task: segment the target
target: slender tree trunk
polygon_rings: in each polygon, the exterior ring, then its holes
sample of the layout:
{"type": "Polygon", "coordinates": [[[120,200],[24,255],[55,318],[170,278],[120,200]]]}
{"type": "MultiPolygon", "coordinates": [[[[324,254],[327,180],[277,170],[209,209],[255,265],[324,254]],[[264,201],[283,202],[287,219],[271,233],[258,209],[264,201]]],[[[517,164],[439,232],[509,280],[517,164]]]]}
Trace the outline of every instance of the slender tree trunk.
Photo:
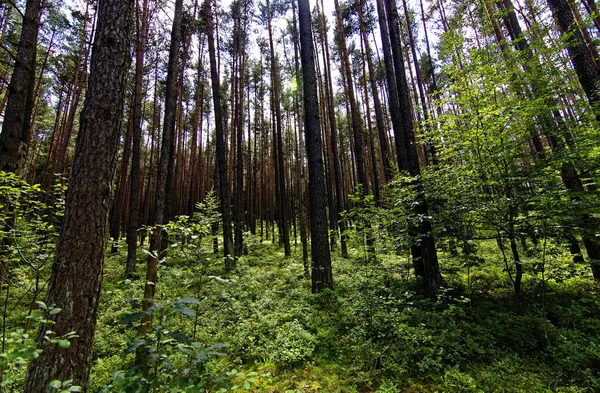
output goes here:
{"type": "Polygon", "coordinates": [[[45,316],[53,320],[54,324],[40,326],[39,344],[43,351],[39,357],[32,359],[27,372],[24,392],[29,393],[46,392],[51,380],[73,380],[73,385],[81,385],[86,392],[90,374],[93,344],[102,279],[103,264],[107,240],[108,213],[112,198],[112,191],[125,93],[125,77],[130,61],[130,38],[132,1],[118,0],[100,0],[98,6],[98,25],[94,43],[88,91],[81,117],[81,124],[71,178],[69,184],[65,214],[47,293],[46,304],[61,308],[61,313],[45,316]],[[47,329],[51,329],[59,337],[73,331],[79,336],[72,339],[69,348],[63,349],[44,340],[47,329]]]}
{"type": "MultiPolygon", "coordinates": [[[[338,148],[338,136],[333,95],[333,87],[329,46],[327,38],[327,25],[325,16],[322,12],[322,21],[323,29],[321,35],[323,57],[324,65],[324,73],[326,81],[326,86],[327,112],[330,129],[330,139],[329,143],[331,151],[335,190],[336,201],[335,206],[328,206],[332,210],[333,218],[338,223],[341,234],[340,239],[342,256],[347,258],[348,254],[347,241],[345,232],[347,228],[347,224],[345,219],[339,217],[339,212],[344,211],[344,191],[339,149],[338,148]]],[[[321,0],[321,8],[323,8],[323,0],[321,0]]]]}
{"type": "Polygon", "coordinates": [[[235,213],[234,226],[234,256],[237,258],[243,254],[243,235],[244,205],[245,201],[244,194],[244,179],[243,144],[244,120],[244,89],[246,58],[246,48],[245,44],[246,28],[245,19],[242,14],[247,14],[247,6],[242,12],[241,5],[238,1],[234,6],[234,55],[237,59],[237,68],[234,72],[234,95],[233,100],[235,101],[232,131],[233,129],[232,138],[235,137],[236,152],[235,169],[234,198],[235,213]]]}
{"type": "Polygon", "coordinates": [[[212,10],[211,8],[212,0],[207,0],[203,10],[204,14],[205,26],[208,41],[213,97],[213,106],[215,121],[217,165],[220,196],[223,230],[223,239],[225,266],[229,269],[235,269],[235,262],[233,259],[233,242],[230,207],[230,190],[227,178],[227,167],[226,160],[223,119],[221,111],[221,91],[217,65],[212,10]]]}
{"type": "Polygon", "coordinates": [[[359,8],[359,15],[360,29],[365,45],[365,49],[369,74],[369,80],[374,101],[374,105],[379,141],[379,146],[382,157],[385,178],[385,182],[388,183],[393,179],[393,166],[391,154],[388,147],[387,134],[384,119],[384,114],[379,95],[371,51],[368,41],[362,7],[361,5],[359,8]]]}
{"type": "Polygon", "coordinates": [[[361,115],[356,100],[354,89],[354,85],[345,35],[341,17],[341,13],[338,0],[334,0],[335,2],[337,26],[340,41],[341,49],[342,69],[346,80],[348,97],[350,108],[352,124],[352,135],[354,143],[354,156],[357,169],[358,181],[362,186],[365,195],[369,194],[370,190],[365,168],[362,145],[362,124],[361,115]]]}
{"type": "Polygon", "coordinates": [[[64,124],[58,162],[57,172],[68,176],[67,153],[70,142],[77,110],[79,107],[82,91],[84,91],[85,79],[80,76],[82,69],[86,71],[89,54],[91,47],[85,43],[88,41],[87,32],[89,4],[87,4],[84,18],[84,22],[80,40],[80,44],[78,52],[78,56],[76,61],[72,85],[72,92],[69,103],[70,102],[66,119],[64,124]]]}
{"type": "Polygon", "coordinates": [[[147,36],[149,12],[148,5],[148,0],[143,0],[140,16],[139,2],[136,0],[136,8],[137,12],[136,21],[137,36],[136,51],[135,86],[133,115],[133,138],[130,193],[130,200],[129,223],[127,231],[127,241],[128,249],[125,276],[129,277],[136,271],[137,251],[137,244],[139,220],[139,203],[141,174],[140,170],[142,133],[141,120],[142,122],[142,112],[144,64],[147,36]]]}
{"type": "MultiPolygon", "coordinates": [[[[183,9],[183,0],[176,0],[171,36],[166,84],[164,121],[156,185],[154,212],[154,223],[155,227],[150,238],[150,247],[147,262],[147,267],[142,308],[145,312],[154,304],[153,300],[156,290],[158,262],[165,248],[166,235],[162,227],[166,222],[166,216],[167,212],[166,205],[169,181],[170,158],[173,153],[173,146],[175,135],[177,96],[177,81],[179,73],[179,51],[181,44],[181,29],[183,9]]],[[[150,332],[152,322],[150,317],[144,317],[141,322],[141,332],[150,332]]]]}
{"type": "MultiPolygon", "coordinates": [[[[410,104],[398,29],[399,18],[396,5],[394,0],[386,0],[385,9],[379,3],[383,0],[378,0],[378,11],[381,25],[382,11],[387,10],[382,14],[387,16],[387,22],[389,29],[390,44],[392,59],[386,61],[386,67],[390,66],[394,70],[393,75],[386,70],[389,86],[396,85],[398,103],[390,106],[390,110],[399,109],[400,113],[400,123],[393,124],[397,152],[400,169],[407,171],[415,179],[413,184],[417,192],[416,201],[414,212],[419,221],[413,230],[418,237],[418,243],[412,246],[413,259],[417,274],[423,277],[425,289],[428,295],[434,297],[443,281],[439,268],[436,249],[430,220],[428,219],[429,211],[419,178],[420,170],[416,148],[412,120],[410,104]]],[[[397,97],[390,96],[390,102],[397,97]]]]}
{"type": "Polygon", "coordinates": [[[270,1],[266,0],[270,52],[272,88],[273,92],[273,101],[275,120],[275,133],[274,137],[275,143],[274,145],[276,154],[276,181],[279,192],[279,196],[277,201],[280,218],[280,234],[284,247],[285,256],[290,256],[291,252],[289,236],[289,227],[288,218],[286,181],[283,151],[282,124],[280,88],[279,73],[274,47],[271,20],[270,1]]]}
{"type": "Polygon", "coordinates": [[[111,214],[110,217],[110,225],[109,229],[112,240],[111,253],[116,254],[118,251],[118,243],[121,233],[121,225],[123,216],[124,206],[126,202],[126,193],[129,163],[131,155],[131,146],[133,131],[133,113],[130,109],[128,118],[127,131],[124,141],[125,141],[119,172],[117,178],[115,196],[111,214]]]}
{"type": "Polygon", "coordinates": [[[323,160],[319,113],[317,97],[317,87],[313,41],[312,37],[310,8],[308,0],[299,0],[299,14],[301,57],[302,65],[305,114],[305,133],[309,172],[309,192],[311,236],[312,282],[312,292],[317,293],[333,286],[330,250],[329,252],[326,195],[324,175],[324,164],[323,160]]]}

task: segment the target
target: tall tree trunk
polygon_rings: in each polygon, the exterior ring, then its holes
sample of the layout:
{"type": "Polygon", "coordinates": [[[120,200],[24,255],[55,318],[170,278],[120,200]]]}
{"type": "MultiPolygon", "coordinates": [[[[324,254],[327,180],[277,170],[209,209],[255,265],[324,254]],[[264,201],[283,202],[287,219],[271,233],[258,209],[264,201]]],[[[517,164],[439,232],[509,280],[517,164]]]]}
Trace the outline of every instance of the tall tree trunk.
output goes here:
{"type": "Polygon", "coordinates": [[[324,174],[324,167],[317,95],[317,87],[313,41],[312,37],[310,8],[308,0],[299,0],[299,16],[301,55],[302,66],[305,114],[305,133],[309,172],[309,191],[311,239],[312,281],[312,293],[318,293],[325,289],[333,287],[331,260],[328,241],[328,231],[326,197],[324,174]]]}
{"type": "Polygon", "coordinates": [[[13,72],[8,89],[8,97],[0,137],[0,171],[14,172],[21,176],[24,167],[27,154],[27,149],[31,138],[30,129],[30,124],[33,107],[33,98],[35,83],[35,76],[37,44],[40,22],[41,0],[27,0],[26,7],[13,72]]]}
{"type": "Polygon", "coordinates": [[[367,177],[362,147],[362,136],[363,132],[361,116],[357,103],[355,95],[354,86],[349,56],[344,31],[339,4],[338,0],[334,0],[335,4],[337,25],[341,48],[342,69],[347,85],[347,90],[352,122],[352,135],[354,143],[354,156],[357,169],[358,181],[362,186],[365,195],[370,193],[369,183],[367,177]]]}
{"type": "Polygon", "coordinates": [[[379,141],[379,146],[382,157],[385,178],[385,182],[388,183],[392,180],[393,176],[392,168],[393,168],[391,153],[388,148],[388,144],[383,111],[378,89],[370,46],[368,41],[362,6],[362,5],[358,7],[359,11],[359,18],[361,34],[365,43],[365,49],[369,74],[369,80],[371,87],[373,97],[379,141]]]}
{"type": "MultiPolygon", "coordinates": [[[[408,174],[415,178],[413,184],[417,192],[414,212],[419,221],[411,231],[415,231],[414,235],[418,235],[417,243],[412,248],[413,260],[417,274],[423,276],[425,290],[429,296],[435,296],[439,288],[443,283],[443,279],[439,270],[437,255],[431,224],[428,218],[429,213],[427,205],[419,178],[420,170],[415,141],[408,90],[398,28],[399,18],[396,5],[394,0],[386,0],[385,8],[389,30],[389,42],[391,50],[392,59],[386,62],[386,69],[389,63],[394,73],[390,73],[386,70],[388,77],[392,76],[388,81],[389,86],[396,84],[398,96],[394,97],[390,96],[390,102],[396,97],[399,102],[390,106],[390,110],[399,109],[400,113],[400,123],[393,124],[397,152],[400,169],[408,172],[408,174]]],[[[379,4],[383,0],[378,0],[378,11],[380,15],[380,25],[382,16],[380,11],[384,10],[379,4]]]]}
{"type": "Polygon", "coordinates": [[[81,33],[80,44],[78,52],[78,56],[76,61],[72,85],[72,93],[69,102],[69,106],[67,116],[63,127],[61,144],[59,154],[57,172],[62,174],[68,177],[67,160],[67,153],[70,142],[77,110],[79,106],[82,91],[84,90],[85,78],[81,78],[81,72],[87,69],[88,58],[91,47],[87,45],[88,39],[87,29],[89,17],[89,4],[86,4],[86,11],[85,11],[83,28],[81,33]]]}
{"type": "Polygon", "coordinates": [[[141,175],[140,171],[142,134],[142,113],[144,62],[146,46],[149,14],[148,4],[148,0],[143,0],[140,16],[139,2],[136,0],[136,8],[137,12],[136,21],[137,38],[136,51],[135,86],[133,116],[133,138],[130,193],[130,200],[129,223],[127,231],[127,241],[128,249],[125,276],[129,276],[134,273],[136,269],[137,253],[137,244],[139,221],[139,210],[140,188],[141,175]]]}
{"type": "MultiPolygon", "coordinates": [[[[26,8],[12,76],[8,88],[8,99],[4,116],[2,128],[0,135],[0,171],[13,172],[20,176],[24,176],[24,172],[28,148],[31,138],[30,124],[33,110],[34,97],[37,40],[40,22],[41,0],[29,0],[26,4],[26,8]]],[[[8,258],[4,254],[0,263],[0,292],[6,276],[8,267],[8,258]]],[[[0,238],[3,253],[8,252],[8,248],[11,246],[12,240],[10,236],[0,238]]]]}
{"type": "Polygon", "coordinates": [[[597,120],[600,121],[600,98],[599,94],[600,80],[600,71],[596,66],[595,62],[592,55],[585,44],[583,37],[575,21],[567,0],[547,0],[549,6],[561,32],[565,40],[566,47],[573,64],[575,71],[587,98],[595,114],[597,120]]]}
{"type": "Polygon", "coordinates": [[[284,247],[284,252],[285,256],[290,256],[291,252],[289,236],[288,212],[287,203],[286,181],[284,161],[282,130],[282,117],[281,113],[279,72],[274,47],[271,20],[270,1],[266,0],[267,10],[267,18],[269,37],[272,87],[273,93],[273,104],[275,111],[275,133],[274,137],[275,141],[274,145],[276,154],[276,181],[279,192],[279,196],[277,201],[280,218],[280,234],[284,247]]]}
{"type": "Polygon", "coordinates": [[[225,150],[224,130],[221,103],[221,91],[217,65],[212,10],[211,5],[213,0],[206,0],[203,11],[204,13],[205,27],[208,41],[211,75],[213,98],[213,106],[215,121],[217,165],[222,217],[224,254],[225,266],[229,269],[235,269],[235,262],[233,259],[233,242],[230,205],[230,190],[227,178],[227,168],[225,150]]]}
{"type": "MultiPolygon", "coordinates": [[[[333,94],[333,86],[329,46],[327,38],[327,25],[325,15],[321,12],[322,26],[321,37],[324,67],[324,73],[326,81],[326,86],[325,90],[327,103],[327,113],[330,129],[330,139],[329,143],[331,151],[335,190],[335,206],[329,206],[330,212],[334,221],[338,223],[341,234],[340,239],[342,256],[348,257],[347,241],[345,232],[347,228],[347,224],[345,219],[339,217],[339,212],[344,211],[344,200],[343,181],[341,168],[340,155],[338,147],[338,137],[333,94]]],[[[323,0],[321,0],[321,8],[323,8],[323,0]]]]}
{"type": "MultiPolygon", "coordinates": [[[[298,142],[296,145],[296,172],[297,192],[300,227],[300,235],[302,247],[302,255],[305,277],[309,277],[310,273],[308,258],[308,241],[306,200],[305,161],[305,148],[304,139],[301,134],[303,129],[302,124],[303,115],[299,89],[294,93],[295,111],[295,119],[297,126],[297,132],[296,134],[298,142]]],[[[300,81],[300,72],[299,55],[300,47],[296,5],[296,0],[292,0],[293,16],[293,31],[294,53],[294,68],[296,81],[300,81]]]]}
{"type": "Polygon", "coordinates": [[[131,155],[131,148],[133,132],[133,113],[130,108],[128,119],[127,130],[124,140],[125,144],[124,145],[119,172],[117,178],[115,196],[109,223],[109,234],[112,239],[111,252],[114,254],[118,252],[118,243],[121,233],[121,228],[124,206],[126,203],[126,194],[129,163],[131,155]]]}
{"type": "MultiPolygon", "coordinates": [[[[174,152],[173,146],[175,135],[176,109],[177,103],[177,81],[179,73],[179,51],[181,44],[181,34],[183,7],[183,0],[176,0],[171,36],[166,84],[164,121],[157,177],[154,210],[154,227],[150,240],[150,247],[147,262],[147,267],[142,308],[144,312],[152,306],[157,283],[157,274],[158,262],[165,248],[166,234],[162,227],[166,222],[166,203],[170,178],[169,170],[173,168],[169,165],[171,156],[174,152]]],[[[141,332],[148,332],[151,328],[151,318],[147,317],[142,319],[141,332]]]]}
{"type": "Polygon", "coordinates": [[[45,324],[40,327],[39,344],[43,351],[38,358],[32,359],[27,372],[24,391],[28,393],[45,392],[51,380],[73,380],[73,385],[81,385],[86,392],[89,379],[102,278],[103,265],[107,240],[108,213],[112,198],[112,190],[121,126],[125,88],[125,77],[130,61],[131,0],[100,0],[98,6],[98,24],[91,61],[91,67],[88,91],[81,117],[74,164],[67,194],[66,208],[45,303],[61,308],[61,313],[45,316],[54,321],[52,325],[45,324]],[[73,331],[79,336],[72,339],[70,347],[65,349],[49,343],[44,339],[47,329],[51,329],[58,337],[73,331]]]}
{"type": "Polygon", "coordinates": [[[236,153],[235,168],[234,199],[235,212],[234,217],[234,256],[237,258],[243,254],[243,230],[245,194],[244,193],[243,135],[244,129],[244,89],[246,58],[246,48],[245,44],[246,28],[246,24],[245,19],[242,14],[247,14],[247,3],[242,12],[240,2],[234,3],[234,55],[237,59],[237,66],[234,75],[234,97],[232,97],[235,104],[233,117],[232,138],[235,138],[236,153]]]}

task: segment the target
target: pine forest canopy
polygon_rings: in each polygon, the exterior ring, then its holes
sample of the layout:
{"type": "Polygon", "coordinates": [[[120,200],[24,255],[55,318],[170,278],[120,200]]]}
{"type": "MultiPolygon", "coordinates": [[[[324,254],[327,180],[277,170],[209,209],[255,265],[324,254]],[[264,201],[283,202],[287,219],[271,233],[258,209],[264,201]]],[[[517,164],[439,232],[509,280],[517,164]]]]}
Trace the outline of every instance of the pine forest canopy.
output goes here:
{"type": "MultiPolygon", "coordinates": [[[[600,62],[600,13],[592,0],[15,0],[0,2],[0,285],[4,312],[0,369],[0,391],[212,391],[261,390],[254,374],[241,373],[272,362],[280,376],[298,369],[336,363],[350,380],[369,375],[349,391],[395,391],[399,388],[468,391],[494,387],[481,360],[490,348],[538,359],[540,375],[554,375],[553,357],[564,359],[559,377],[539,385],[545,388],[600,389],[599,317],[585,314],[600,304],[596,293],[600,280],[600,62]],[[505,346],[482,337],[487,321],[476,314],[516,320],[505,346]],[[465,336],[475,335],[451,350],[441,341],[437,353],[423,351],[436,337],[465,336]],[[205,347],[207,340],[231,336],[231,363],[219,362],[221,345],[205,347]],[[529,351],[514,350],[520,333],[541,336],[547,337],[529,351]],[[575,356],[588,334],[595,337],[585,355],[575,356]],[[262,307],[265,320],[255,320],[244,312],[262,307]],[[302,309],[283,313],[274,303],[302,309]],[[121,315],[108,317],[118,299],[121,315]],[[341,367],[347,356],[355,366],[341,367]],[[104,331],[118,332],[109,340],[104,331]]],[[[274,384],[263,391],[283,389],[269,371],[274,384]]]]}

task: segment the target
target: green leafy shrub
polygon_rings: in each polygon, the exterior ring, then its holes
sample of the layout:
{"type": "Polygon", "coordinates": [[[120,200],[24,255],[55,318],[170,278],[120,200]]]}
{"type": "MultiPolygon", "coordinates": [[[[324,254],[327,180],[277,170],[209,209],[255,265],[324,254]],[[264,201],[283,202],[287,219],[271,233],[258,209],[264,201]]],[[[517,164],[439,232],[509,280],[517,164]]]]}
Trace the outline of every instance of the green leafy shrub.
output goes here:
{"type": "Polygon", "coordinates": [[[273,346],[272,357],[275,362],[282,365],[291,365],[300,363],[310,358],[315,348],[316,338],[309,332],[296,320],[286,323],[277,329],[275,339],[273,346]]]}

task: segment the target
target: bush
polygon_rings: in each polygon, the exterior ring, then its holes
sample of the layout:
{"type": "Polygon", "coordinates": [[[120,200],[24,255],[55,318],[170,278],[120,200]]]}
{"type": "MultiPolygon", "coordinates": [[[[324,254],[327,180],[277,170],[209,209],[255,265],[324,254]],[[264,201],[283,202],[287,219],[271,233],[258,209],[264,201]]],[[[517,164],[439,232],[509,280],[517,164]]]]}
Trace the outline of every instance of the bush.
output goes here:
{"type": "Polygon", "coordinates": [[[298,320],[286,323],[277,329],[275,341],[273,344],[272,360],[278,364],[287,366],[300,363],[305,361],[312,355],[315,348],[316,339],[311,333],[305,330],[298,320]]]}

